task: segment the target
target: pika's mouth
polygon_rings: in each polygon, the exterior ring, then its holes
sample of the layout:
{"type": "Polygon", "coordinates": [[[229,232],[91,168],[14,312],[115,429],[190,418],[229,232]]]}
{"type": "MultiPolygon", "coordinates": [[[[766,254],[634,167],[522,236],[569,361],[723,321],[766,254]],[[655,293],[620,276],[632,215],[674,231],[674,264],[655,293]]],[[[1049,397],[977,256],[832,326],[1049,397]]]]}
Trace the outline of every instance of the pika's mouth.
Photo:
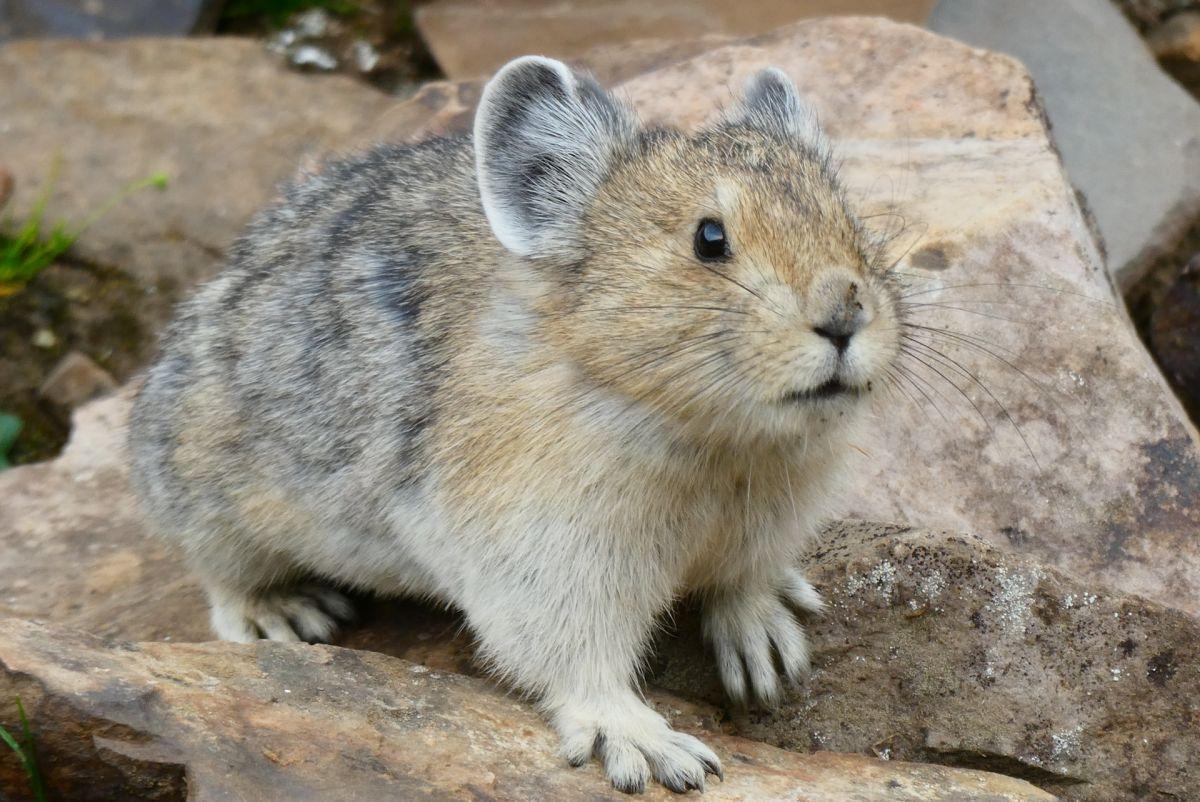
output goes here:
{"type": "Polygon", "coordinates": [[[854,397],[862,394],[862,389],[844,384],[840,379],[832,378],[817,387],[803,390],[793,390],[785,394],[782,400],[785,403],[804,403],[844,397],[854,397]]]}

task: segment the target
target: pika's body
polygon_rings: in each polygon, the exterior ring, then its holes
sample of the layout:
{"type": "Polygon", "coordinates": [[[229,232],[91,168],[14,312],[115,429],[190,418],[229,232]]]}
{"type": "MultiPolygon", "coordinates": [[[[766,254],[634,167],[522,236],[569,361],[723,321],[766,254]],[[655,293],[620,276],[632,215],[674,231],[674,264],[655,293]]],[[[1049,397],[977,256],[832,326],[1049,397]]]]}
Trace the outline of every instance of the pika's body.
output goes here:
{"type": "Polygon", "coordinates": [[[504,67],[485,90],[473,136],[380,148],[305,178],[258,218],[232,255],[231,267],[184,305],[137,400],[132,429],[136,488],[157,528],[180,547],[209,594],[215,632],[226,640],[328,638],[349,606],[328,585],[426,597],[462,609],[493,669],[541,701],[574,764],[597,752],[617,788],[639,790],[651,774],[676,791],[700,786],[721,764],[702,742],[672,730],[636,694],[636,672],[655,619],[683,594],[699,593],[721,676],[732,695],[774,701],[782,691],[774,656],[791,679],[807,668],[806,638],[788,605],[815,610],[821,603],[794,561],[821,516],[853,426],[898,349],[896,298],[830,173],[826,146],[788,78],[771,69],[754,78],[743,101],[721,122],[695,135],[637,128],[631,113],[591,81],[550,60],[530,57],[504,67]]]}

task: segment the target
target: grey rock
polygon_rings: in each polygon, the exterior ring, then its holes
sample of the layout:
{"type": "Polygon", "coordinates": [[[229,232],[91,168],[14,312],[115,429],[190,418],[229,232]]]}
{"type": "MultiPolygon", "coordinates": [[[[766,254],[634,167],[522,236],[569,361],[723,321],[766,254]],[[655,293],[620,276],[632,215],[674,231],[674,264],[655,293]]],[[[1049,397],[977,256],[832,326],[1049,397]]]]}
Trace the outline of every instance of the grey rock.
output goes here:
{"type": "Polygon", "coordinates": [[[1086,195],[1107,245],[1109,266],[1123,290],[1139,280],[1150,260],[1170,247],[1200,210],[1200,106],[1159,68],[1136,31],[1109,0],[942,0],[929,18],[929,29],[980,46],[1017,56],[1032,72],[1072,182],[1086,195]]]}
{"type": "Polygon", "coordinates": [[[51,38],[102,39],[138,36],[177,36],[210,31],[214,29],[223,0],[3,0],[0,4],[0,39],[51,38]]]}
{"type": "MultiPolygon", "coordinates": [[[[809,624],[814,670],[808,681],[777,710],[736,712],[732,724],[738,734],[792,749],[868,752],[884,757],[990,769],[1026,779],[1066,800],[1117,802],[1151,799],[1200,799],[1200,621],[1139,597],[1105,590],[969,536],[866,523],[834,525],[809,558],[808,576],[829,604],[825,615],[809,624]]],[[[700,634],[694,618],[683,615],[678,637],[661,645],[654,680],[668,688],[718,702],[721,694],[711,661],[699,648],[700,634]]]]}

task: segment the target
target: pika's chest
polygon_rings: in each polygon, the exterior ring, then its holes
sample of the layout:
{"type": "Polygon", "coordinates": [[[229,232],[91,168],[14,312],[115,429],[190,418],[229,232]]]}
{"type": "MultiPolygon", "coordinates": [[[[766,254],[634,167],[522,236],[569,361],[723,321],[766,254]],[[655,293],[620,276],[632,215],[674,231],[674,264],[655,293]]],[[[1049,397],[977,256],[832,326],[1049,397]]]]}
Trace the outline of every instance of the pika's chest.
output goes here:
{"type": "Polygon", "coordinates": [[[671,503],[677,514],[667,518],[674,531],[669,535],[679,546],[684,586],[691,589],[717,583],[744,569],[744,565],[787,550],[788,543],[799,543],[810,516],[816,513],[803,486],[797,486],[807,472],[802,462],[780,458],[764,459],[745,464],[721,466],[692,476],[689,481],[680,483],[681,492],[671,503]]]}

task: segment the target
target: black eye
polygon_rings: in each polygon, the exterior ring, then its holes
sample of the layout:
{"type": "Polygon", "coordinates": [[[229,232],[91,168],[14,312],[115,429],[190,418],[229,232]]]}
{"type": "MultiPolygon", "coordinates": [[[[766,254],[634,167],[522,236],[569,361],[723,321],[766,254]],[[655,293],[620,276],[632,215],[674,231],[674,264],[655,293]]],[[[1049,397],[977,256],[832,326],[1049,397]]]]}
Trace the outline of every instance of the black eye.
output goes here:
{"type": "Polygon", "coordinates": [[[705,261],[723,260],[730,255],[725,229],[721,222],[713,219],[706,219],[701,221],[696,231],[694,243],[694,249],[698,258],[705,261]]]}

